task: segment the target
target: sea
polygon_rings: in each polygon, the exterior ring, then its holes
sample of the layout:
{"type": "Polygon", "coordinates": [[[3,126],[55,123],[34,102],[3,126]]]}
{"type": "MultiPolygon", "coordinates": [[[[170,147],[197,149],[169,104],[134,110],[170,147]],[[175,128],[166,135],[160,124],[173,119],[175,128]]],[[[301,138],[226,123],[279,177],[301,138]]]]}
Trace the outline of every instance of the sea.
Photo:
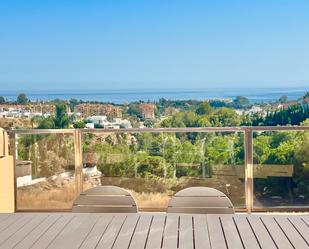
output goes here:
{"type": "Polygon", "coordinates": [[[31,101],[48,101],[56,99],[68,100],[73,98],[84,101],[95,101],[109,103],[121,104],[140,101],[158,101],[161,97],[170,100],[198,100],[221,99],[233,99],[239,96],[247,97],[251,103],[264,103],[275,102],[282,96],[287,96],[289,100],[296,100],[302,97],[309,89],[309,85],[308,87],[298,88],[214,88],[192,89],[138,89],[116,90],[108,89],[104,90],[100,89],[92,90],[69,90],[39,91],[0,91],[0,96],[1,96],[10,101],[15,101],[19,93],[25,93],[31,101]]]}

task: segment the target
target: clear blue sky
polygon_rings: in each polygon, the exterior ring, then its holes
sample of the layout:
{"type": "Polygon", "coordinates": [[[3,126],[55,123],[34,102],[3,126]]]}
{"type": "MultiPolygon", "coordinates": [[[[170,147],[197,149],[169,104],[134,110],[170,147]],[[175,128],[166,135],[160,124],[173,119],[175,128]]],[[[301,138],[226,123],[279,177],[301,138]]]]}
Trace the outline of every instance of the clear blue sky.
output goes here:
{"type": "Polygon", "coordinates": [[[258,0],[254,1],[208,0],[145,0],[141,1],[129,0],[71,0],[49,0],[26,1],[2,0],[0,5],[0,85],[2,90],[40,90],[83,89],[184,88],[231,87],[298,87],[309,86],[309,0],[258,0]]]}

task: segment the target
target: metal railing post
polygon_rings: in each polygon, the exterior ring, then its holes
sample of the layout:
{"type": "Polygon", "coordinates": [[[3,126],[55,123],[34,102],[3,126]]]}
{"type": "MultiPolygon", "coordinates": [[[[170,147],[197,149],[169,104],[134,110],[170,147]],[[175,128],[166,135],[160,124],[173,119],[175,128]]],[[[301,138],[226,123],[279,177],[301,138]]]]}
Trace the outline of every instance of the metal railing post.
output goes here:
{"type": "Polygon", "coordinates": [[[83,176],[82,167],[83,169],[82,160],[82,147],[81,143],[82,135],[81,131],[79,129],[75,129],[77,130],[74,130],[74,142],[75,168],[75,172],[76,196],[78,196],[83,190],[83,176]]]}
{"type": "Polygon", "coordinates": [[[250,213],[252,212],[253,204],[253,133],[252,129],[245,129],[244,145],[245,151],[245,188],[246,206],[247,212],[250,213]]]}

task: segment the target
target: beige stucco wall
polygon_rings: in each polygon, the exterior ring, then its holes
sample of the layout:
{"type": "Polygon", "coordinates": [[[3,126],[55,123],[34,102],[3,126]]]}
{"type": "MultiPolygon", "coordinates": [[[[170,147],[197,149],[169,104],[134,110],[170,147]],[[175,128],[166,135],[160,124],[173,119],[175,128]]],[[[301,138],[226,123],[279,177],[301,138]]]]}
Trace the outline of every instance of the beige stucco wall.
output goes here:
{"type": "Polygon", "coordinates": [[[13,157],[8,155],[8,138],[6,132],[2,129],[0,127],[0,213],[7,212],[14,212],[14,170],[13,157]]]}
{"type": "Polygon", "coordinates": [[[13,157],[11,156],[1,156],[0,159],[0,213],[7,212],[14,212],[14,176],[13,157]]]}

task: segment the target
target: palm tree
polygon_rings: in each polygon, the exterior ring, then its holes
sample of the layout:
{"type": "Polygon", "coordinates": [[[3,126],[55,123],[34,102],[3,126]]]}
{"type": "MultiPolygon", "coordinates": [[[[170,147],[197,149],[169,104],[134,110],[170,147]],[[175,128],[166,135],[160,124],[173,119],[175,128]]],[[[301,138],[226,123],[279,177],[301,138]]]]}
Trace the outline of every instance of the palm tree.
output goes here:
{"type": "Polygon", "coordinates": [[[59,103],[61,104],[56,104],[56,109],[54,121],[55,125],[55,127],[60,129],[64,128],[68,128],[70,123],[70,120],[67,114],[67,105],[63,103],[59,103]]]}

